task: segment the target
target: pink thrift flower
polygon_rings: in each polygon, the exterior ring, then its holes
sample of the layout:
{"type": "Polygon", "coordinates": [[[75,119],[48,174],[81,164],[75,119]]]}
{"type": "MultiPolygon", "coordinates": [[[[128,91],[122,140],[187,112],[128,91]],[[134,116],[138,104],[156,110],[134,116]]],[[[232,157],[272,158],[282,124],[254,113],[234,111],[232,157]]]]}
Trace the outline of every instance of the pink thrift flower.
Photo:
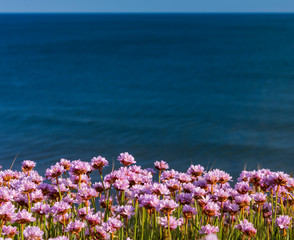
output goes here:
{"type": "Polygon", "coordinates": [[[16,234],[20,233],[17,231],[17,227],[10,226],[6,226],[4,225],[2,229],[2,231],[3,235],[8,236],[6,237],[13,238],[15,235],[16,234]]]}
{"type": "Polygon", "coordinates": [[[207,235],[203,238],[200,240],[218,240],[218,238],[216,234],[210,234],[208,235],[207,235]]]}
{"type": "Polygon", "coordinates": [[[123,153],[120,153],[120,157],[119,155],[117,160],[123,164],[124,166],[128,166],[137,162],[133,159],[135,158],[127,152],[123,153]]]}
{"type": "Polygon", "coordinates": [[[22,209],[24,210],[20,211],[16,214],[16,218],[15,222],[19,223],[20,224],[24,224],[28,223],[33,222],[36,220],[32,215],[33,214],[27,211],[28,210],[22,209]]]}
{"type": "Polygon", "coordinates": [[[215,216],[217,215],[219,210],[220,210],[220,206],[219,208],[218,204],[211,202],[210,202],[206,204],[203,209],[204,213],[209,216],[215,216]]]}
{"type": "Polygon", "coordinates": [[[192,207],[189,205],[185,205],[184,204],[183,209],[182,211],[185,218],[192,218],[193,215],[197,214],[197,213],[196,209],[192,207]]]}
{"type": "Polygon", "coordinates": [[[50,179],[55,179],[59,177],[61,175],[66,171],[63,166],[57,164],[52,166],[50,167],[52,168],[47,169],[45,175],[46,178],[52,180],[50,179]]]}
{"type": "Polygon", "coordinates": [[[101,156],[96,157],[92,158],[91,163],[92,168],[94,169],[98,169],[100,170],[109,164],[107,160],[101,156]]]}
{"type": "Polygon", "coordinates": [[[24,231],[23,233],[25,240],[41,240],[44,238],[42,237],[44,233],[39,227],[35,227],[27,226],[24,231]]]}
{"type": "Polygon", "coordinates": [[[164,200],[160,200],[158,206],[156,208],[157,210],[162,212],[166,214],[168,214],[172,212],[179,206],[174,200],[170,199],[171,200],[167,199],[162,199],[164,200]]]}
{"type": "Polygon", "coordinates": [[[288,229],[290,226],[291,225],[291,221],[292,217],[285,215],[280,215],[282,216],[277,217],[276,221],[276,225],[281,229],[288,229]]]}
{"type": "Polygon", "coordinates": [[[67,232],[69,232],[73,234],[78,234],[82,229],[83,228],[85,227],[85,224],[79,220],[75,220],[74,222],[70,222],[65,230],[67,232]]]}
{"type": "Polygon", "coordinates": [[[15,217],[15,207],[11,202],[7,202],[0,206],[0,220],[7,222],[10,222],[14,221],[15,217]]]}
{"type": "Polygon", "coordinates": [[[207,235],[211,234],[215,234],[215,233],[219,232],[219,227],[217,226],[212,226],[208,224],[206,225],[201,227],[201,229],[199,231],[200,234],[205,234],[207,235]]]}
{"type": "Polygon", "coordinates": [[[187,173],[191,175],[196,178],[200,176],[201,176],[204,171],[204,167],[198,164],[199,165],[191,165],[187,171],[187,173]]]}
{"type": "Polygon", "coordinates": [[[76,175],[80,175],[85,174],[92,171],[92,169],[89,163],[88,162],[84,162],[80,160],[76,160],[71,163],[71,165],[70,170],[69,170],[71,174],[76,175]]]}
{"type": "Polygon", "coordinates": [[[22,163],[22,171],[26,173],[30,171],[36,166],[36,162],[29,160],[24,160],[22,163]]]}
{"type": "MultiPolygon", "coordinates": [[[[183,220],[182,218],[178,219],[174,218],[176,217],[170,216],[169,221],[170,229],[173,230],[177,228],[177,227],[182,225],[183,224],[183,220]]],[[[167,229],[168,227],[168,221],[167,217],[159,217],[158,220],[159,224],[165,228],[167,229]]]]}
{"type": "Polygon", "coordinates": [[[166,161],[160,160],[162,161],[158,161],[154,162],[155,169],[162,171],[168,169],[169,167],[168,163],[164,162],[166,161]]]}
{"type": "Polygon", "coordinates": [[[240,221],[240,224],[235,227],[247,236],[251,237],[255,236],[255,235],[257,231],[254,227],[253,224],[246,219],[242,220],[244,221],[240,221]]]}

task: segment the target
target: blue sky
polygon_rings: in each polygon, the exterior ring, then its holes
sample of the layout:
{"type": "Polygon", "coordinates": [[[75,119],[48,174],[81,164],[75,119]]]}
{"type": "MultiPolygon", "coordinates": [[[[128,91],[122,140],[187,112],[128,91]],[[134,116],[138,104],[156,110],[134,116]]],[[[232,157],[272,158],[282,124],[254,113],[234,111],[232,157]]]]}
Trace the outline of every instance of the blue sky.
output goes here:
{"type": "Polygon", "coordinates": [[[0,0],[0,12],[79,12],[157,12],[294,12],[294,0],[0,0]]]}

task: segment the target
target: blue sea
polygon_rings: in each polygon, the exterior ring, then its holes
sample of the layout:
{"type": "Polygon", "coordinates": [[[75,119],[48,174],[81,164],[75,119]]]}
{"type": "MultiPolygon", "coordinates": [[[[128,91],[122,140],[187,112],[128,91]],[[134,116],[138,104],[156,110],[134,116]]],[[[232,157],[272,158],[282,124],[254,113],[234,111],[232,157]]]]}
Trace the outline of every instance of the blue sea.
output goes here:
{"type": "Polygon", "coordinates": [[[20,162],[28,158],[37,162],[37,169],[43,173],[47,167],[62,158],[90,161],[93,156],[102,155],[118,167],[117,157],[121,151],[133,154],[138,164],[144,167],[152,167],[155,160],[165,160],[178,171],[185,171],[191,163],[200,164],[207,168],[221,168],[236,177],[242,169],[269,168],[274,171],[281,170],[290,174],[294,168],[294,14],[1,14],[0,19],[0,164],[5,168],[9,168],[14,158],[18,153],[14,168],[20,169],[20,162]]]}

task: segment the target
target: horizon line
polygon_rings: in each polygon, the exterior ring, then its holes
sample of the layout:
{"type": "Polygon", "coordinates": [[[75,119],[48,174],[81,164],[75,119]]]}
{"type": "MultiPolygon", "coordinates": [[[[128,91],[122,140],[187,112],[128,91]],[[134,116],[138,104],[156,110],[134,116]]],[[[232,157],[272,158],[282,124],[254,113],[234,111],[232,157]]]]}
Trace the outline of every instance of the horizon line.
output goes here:
{"type": "Polygon", "coordinates": [[[0,14],[294,14],[294,10],[293,12],[280,11],[282,12],[265,12],[255,11],[253,12],[0,12],[0,14]]]}

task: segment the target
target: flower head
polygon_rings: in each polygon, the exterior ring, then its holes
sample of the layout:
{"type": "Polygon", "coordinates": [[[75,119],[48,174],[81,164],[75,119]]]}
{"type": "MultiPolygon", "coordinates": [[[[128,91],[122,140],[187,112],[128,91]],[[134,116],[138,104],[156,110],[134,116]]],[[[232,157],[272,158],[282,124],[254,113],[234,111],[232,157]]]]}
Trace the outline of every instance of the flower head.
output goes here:
{"type": "Polygon", "coordinates": [[[278,217],[277,217],[276,221],[276,225],[281,229],[288,229],[291,223],[291,221],[292,217],[286,215],[282,215],[278,217]]]}
{"type": "Polygon", "coordinates": [[[127,152],[123,153],[119,153],[121,154],[119,155],[117,160],[123,164],[124,166],[128,166],[137,162],[133,159],[135,158],[127,152]]]}
{"type": "Polygon", "coordinates": [[[44,238],[42,237],[44,233],[39,227],[29,226],[27,226],[24,231],[23,234],[26,240],[40,240],[44,238]]]}

